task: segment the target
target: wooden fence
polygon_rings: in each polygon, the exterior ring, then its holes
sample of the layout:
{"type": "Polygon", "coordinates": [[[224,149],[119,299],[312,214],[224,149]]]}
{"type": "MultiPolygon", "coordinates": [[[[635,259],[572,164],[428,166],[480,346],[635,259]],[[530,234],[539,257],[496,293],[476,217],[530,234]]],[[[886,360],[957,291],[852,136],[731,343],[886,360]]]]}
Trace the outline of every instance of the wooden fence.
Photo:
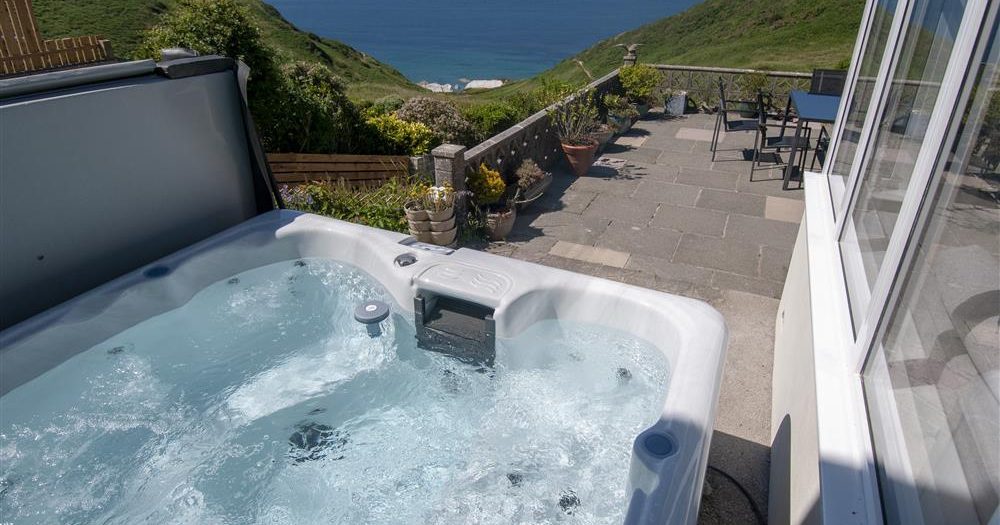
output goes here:
{"type": "Polygon", "coordinates": [[[113,60],[110,43],[99,36],[89,36],[42,40],[39,34],[32,8],[31,0],[0,0],[0,76],[13,75],[113,60]]]}
{"type": "Polygon", "coordinates": [[[410,172],[410,158],[406,156],[315,154],[289,153],[273,153],[268,155],[268,161],[277,183],[295,184],[309,182],[331,182],[345,184],[350,187],[367,187],[378,186],[393,178],[406,178],[410,172]]]}

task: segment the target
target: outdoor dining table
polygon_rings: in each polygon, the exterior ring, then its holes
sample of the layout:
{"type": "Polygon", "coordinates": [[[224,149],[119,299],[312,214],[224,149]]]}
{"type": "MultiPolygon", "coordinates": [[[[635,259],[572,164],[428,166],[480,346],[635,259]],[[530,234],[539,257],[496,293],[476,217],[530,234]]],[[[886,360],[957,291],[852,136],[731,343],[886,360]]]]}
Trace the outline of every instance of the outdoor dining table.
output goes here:
{"type": "Polygon", "coordinates": [[[840,96],[816,94],[798,90],[792,90],[789,96],[789,105],[794,108],[798,118],[795,129],[794,139],[789,154],[789,158],[784,172],[782,189],[787,190],[791,179],[796,168],[796,156],[798,152],[798,144],[802,129],[805,123],[827,123],[831,124],[835,121],[840,102],[840,96]]]}

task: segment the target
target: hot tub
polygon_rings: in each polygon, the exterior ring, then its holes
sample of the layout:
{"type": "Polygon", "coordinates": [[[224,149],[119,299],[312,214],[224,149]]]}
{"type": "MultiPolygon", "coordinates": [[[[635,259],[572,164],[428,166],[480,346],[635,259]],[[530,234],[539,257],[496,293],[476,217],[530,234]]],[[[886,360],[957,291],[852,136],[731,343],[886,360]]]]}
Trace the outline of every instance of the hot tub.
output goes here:
{"type": "Polygon", "coordinates": [[[232,61],[212,57],[167,63],[136,62],[0,83],[0,220],[4,249],[0,251],[0,362],[0,523],[423,523],[695,523],[723,368],[726,331],[721,315],[702,302],[464,249],[452,250],[419,244],[404,235],[281,209],[235,79],[247,77],[232,61]],[[75,119],[87,123],[88,133],[53,124],[75,119]],[[38,144],[57,144],[66,151],[37,151],[38,144]],[[104,144],[130,144],[109,152],[104,144]]]}
{"type": "Polygon", "coordinates": [[[586,522],[693,523],[696,519],[721,373],[726,332],[719,314],[701,302],[463,249],[448,254],[414,243],[406,236],[297,212],[277,211],[260,216],[109,283],[1,333],[0,476],[3,480],[2,518],[16,523],[169,521],[299,523],[326,518],[341,522],[543,522],[573,515],[586,522]],[[413,304],[417,296],[455,298],[494,310],[496,360],[490,366],[416,346],[413,304]],[[373,298],[387,302],[392,313],[375,336],[351,316],[356,306],[373,298]]]}

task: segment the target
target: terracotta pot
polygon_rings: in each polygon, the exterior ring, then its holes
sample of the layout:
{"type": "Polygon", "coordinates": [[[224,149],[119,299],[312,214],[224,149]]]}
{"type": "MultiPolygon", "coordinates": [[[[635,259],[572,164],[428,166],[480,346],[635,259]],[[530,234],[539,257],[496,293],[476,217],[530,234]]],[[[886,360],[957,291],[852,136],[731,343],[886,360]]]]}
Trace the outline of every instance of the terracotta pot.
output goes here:
{"type": "Polygon", "coordinates": [[[429,220],[428,211],[418,208],[417,209],[418,203],[412,201],[406,203],[404,206],[404,212],[408,220],[413,221],[425,221],[429,220]]]}
{"type": "Polygon", "coordinates": [[[433,222],[440,222],[448,220],[449,218],[453,218],[454,212],[454,207],[450,207],[440,211],[425,210],[427,215],[428,219],[433,222]]]}
{"type": "Polygon", "coordinates": [[[431,221],[427,220],[416,221],[414,220],[408,220],[409,230],[412,232],[424,232],[431,231],[432,227],[431,221]]]}
{"type": "Polygon", "coordinates": [[[455,220],[454,216],[453,216],[443,221],[430,221],[428,222],[431,232],[445,232],[450,230],[455,227],[455,220]]]}
{"type": "Polygon", "coordinates": [[[417,241],[425,243],[433,243],[432,232],[428,231],[417,231],[411,230],[410,233],[417,241]]]}
{"type": "Polygon", "coordinates": [[[439,232],[433,231],[429,233],[432,243],[441,246],[446,246],[453,243],[457,235],[457,227],[453,226],[450,230],[439,232]]]}
{"type": "Polygon", "coordinates": [[[578,176],[585,176],[593,162],[598,145],[596,141],[591,144],[584,146],[576,146],[565,144],[560,144],[574,173],[578,176]]]}
{"type": "Polygon", "coordinates": [[[516,217],[516,208],[512,207],[508,209],[500,212],[487,212],[486,222],[490,233],[490,239],[494,241],[505,240],[513,228],[516,217]]]}

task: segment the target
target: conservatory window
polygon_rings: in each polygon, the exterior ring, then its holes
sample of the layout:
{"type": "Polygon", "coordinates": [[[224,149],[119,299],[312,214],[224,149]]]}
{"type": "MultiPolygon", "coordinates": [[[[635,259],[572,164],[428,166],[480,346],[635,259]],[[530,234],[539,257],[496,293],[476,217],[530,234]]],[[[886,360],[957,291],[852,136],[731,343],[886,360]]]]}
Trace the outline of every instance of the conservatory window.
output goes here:
{"type": "MultiPolygon", "coordinates": [[[[911,524],[1000,523],[1000,316],[1000,102],[1000,50],[995,23],[990,30],[985,58],[973,71],[975,82],[967,106],[953,115],[953,126],[959,126],[954,143],[942,151],[943,158],[929,188],[900,275],[899,292],[862,372],[886,522],[911,524]]],[[[867,264],[878,264],[878,245],[891,231],[898,187],[906,183],[910,151],[923,123],[923,89],[934,91],[939,56],[946,55],[952,14],[940,7],[932,21],[925,15],[933,10],[926,6],[911,51],[923,48],[918,60],[902,63],[903,78],[919,84],[897,83],[894,105],[883,120],[880,140],[889,151],[877,158],[855,218],[861,250],[867,250],[867,264]],[[927,27],[943,33],[931,38],[922,34],[927,27]]]]}
{"type": "Polygon", "coordinates": [[[870,145],[862,160],[860,176],[853,207],[845,221],[841,237],[841,249],[855,331],[867,313],[868,303],[896,222],[925,134],[961,23],[966,2],[950,0],[917,0],[912,3],[895,56],[892,73],[877,122],[871,133],[870,145]]]}

